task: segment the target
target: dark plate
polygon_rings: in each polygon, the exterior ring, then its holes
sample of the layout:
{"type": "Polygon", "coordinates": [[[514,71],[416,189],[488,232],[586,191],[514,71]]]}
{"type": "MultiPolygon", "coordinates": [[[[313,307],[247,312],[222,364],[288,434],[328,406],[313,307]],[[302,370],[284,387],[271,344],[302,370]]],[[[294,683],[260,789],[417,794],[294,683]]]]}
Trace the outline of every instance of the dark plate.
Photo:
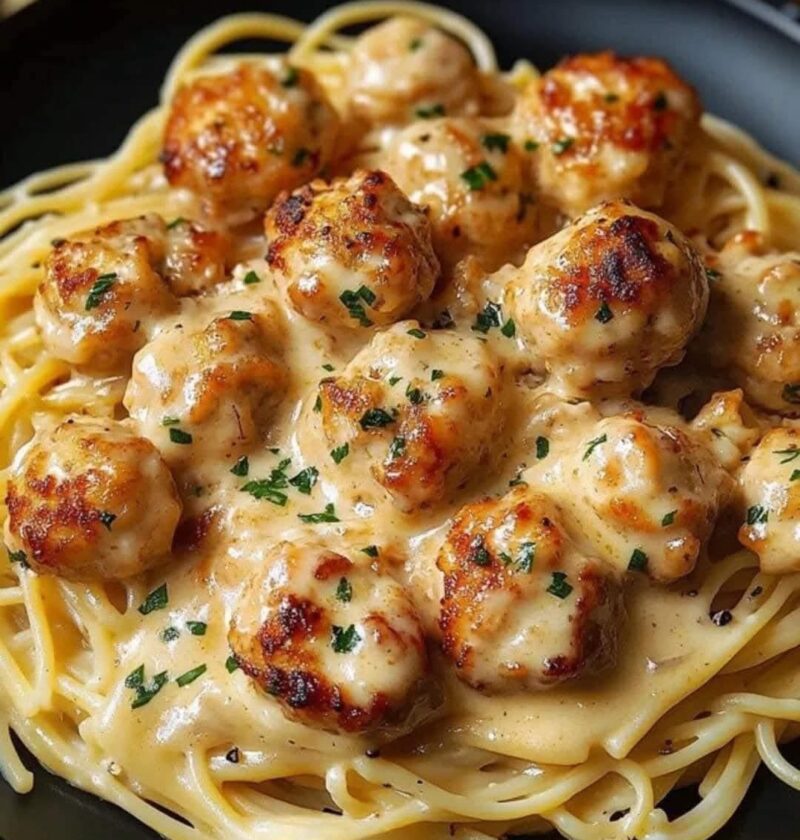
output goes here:
{"type": "MultiPolygon", "coordinates": [[[[107,155],[118,145],[131,123],[157,101],[158,88],[172,56],[185,39],[202,26],[231,10],[272,10],[309,20],[331,4],[314,0],[271,0],[267,3],[248,0],[196,0],[170,3],[163,0],[82,0],[41,0],[0,26],[0,188],[34,171],[71,161],[107,155]]],[[[466,0],[447,3],[473,18],[494,39],[504,66],[523,55],[546,67],[564,53],[610,47],[623,53],[663,54],[697,86],[708,109],[750,130],[767,148],[798,165],[800,159],[800,36],[773,11],[762,6],[760,16],[747,10],[759,5],[755,0],[736,0],[736,6],[713,0],[603,0],[466,0]]],[[[143,840],[155,836],[130,817],[38,769],[35,792],[19,798],[0,782],[0,840],[41,840],[58,837],[67,840],[143,840]]],[[[798,837],[797,819],[800,797],[761,769],[740,812],[719,835],[720,840],[794,840],[798,837]]],[[[691,802],[693,794],[687,791],[670,796],[669,811],[691,802]]],[[[800,745],[787,749],[788,758],[800,762],[800,745]]]]}

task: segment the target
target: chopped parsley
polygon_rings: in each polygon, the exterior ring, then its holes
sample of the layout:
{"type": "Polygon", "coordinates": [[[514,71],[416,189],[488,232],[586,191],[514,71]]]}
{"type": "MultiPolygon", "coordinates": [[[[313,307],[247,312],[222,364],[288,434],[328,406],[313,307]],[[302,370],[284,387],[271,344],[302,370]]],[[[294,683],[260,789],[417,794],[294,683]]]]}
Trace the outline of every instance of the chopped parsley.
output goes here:
{"type": "Polygon", "coordinates": [[[523,463],[518,467],[517,475],[509,481],[509,487],[522,486],[527,486],[527,482],[524,481],[521,477],[522,472],[527,468],[527,464],[523,463]]]}
{"type": "Polygon", "coordinates": [[[773,454],[783,456],[780,461],[780,464],[788,463],[800,457],[800,448],[796,447],[791,447],[786,449],[773,451],[773,454]]]}
{"type": "Polygon", "coordinates": [[[169,222],[166,226],[168,230],[171,230],[186,222],[185,218],[179,216],[169,222]]]}
{"type": "Polygon", "coordinates": [[[799,479],[800,479],[800,469],[795,469],[792,473],[789,480],[793,482],[799,479]]]}
{"type": "Polygon", "coordinates": [[[673,510],[664,515],[661,521],[661,527],[667,527],[673,524],[676,516],[677,510],[673,510]]]}
{"type": "Polygon", "coordinates": [[[108,273],[99,276],[91,288],[85,302],[85,310],[89,311],[100,306],[104,297],[107,293],[117,281],[118,277],[117,273],[108,273]]]}
{"type": "Polygon", "coordinates": [[[480,190],[490,182],[497,180],[497,174],[489,163],[485,161],[481,162],[469,168],[461,173],[461,177],[466,183],[471,191],[475,191],[480,190]]]}
{"type": "Polygon", "coordinates": [[[492,133],[483,135],[481,142],[484,147],[489,151],[498,150],[504,153],[507,152],[511,137],[507,134],[501,133],[492,133]]]}
{"type": "Polygon", "coordinates": [[[381,408],[371,408],[366,411],[359,420],[360,424],[363,429],[378,428],[382,428],[392,424],[395,422],[391,414],[381,408]]]}
{"type": "Polygon", "coordinates": [[[538,436],[535,441],[536,449],[536,458],[540,460],[545,458],[549,455],[550,444],[548,438],[542,436],[538,436]]]}
{"type": "Polygon", "coordinates": [[[281,85],[285,88],[290,88],[295,86],[299,79],[299,72],[295,67],[289,66],[285,75],[281,80],[281,85]]]}
{"type": "Polygon", "coordinates": [[[27,556],[24,550],[18,550],[14,551],[7,548],[8,557],[10,562],[18,564],[24,568],[28,568],[27,556]]]}
{"type": "Polygon", "coordinates": [[[705,270],[705,274],[708,280],[713,282],[718,280],[722,278],[722,274],[717,270],[712,268],[706,267],[705,270]]]}
{"type": "Polygon", "coordinates": [[[179,687],[184,687],[192,683],[207,671],[207,667],[205,664],[201,664],[179,676],[175,681],[179,687]]]}
{"type": "Polygon", "coordinates": [[[284,459],[271,472],[269,478],[249,481],[240,490],[251,494],[255,499],[266,500],[278,506],[285,506],[288,499],[287,493],[281,492],[287,488],[289,481],[285,471],[291,459],[284,459]]]}
{"type": "Polygon", "coordinates": [[[399,436],[393,438],[388,450],[388,456],[390,460],[395,460],[400,457],[405,450],[406,444],[406,438],[399,436]]]}
{"type": "Polygon", "coordinates": [[[516,328],[515,323],[513,319],[510,318],[501,326],[500,331],[505,337],[509,338],[513,338],[516,333],[516,328]]]}
{"type": "Polygon", "coordinates": [[[171,416],[164,416],[161,422],[161,426],[168,427],[176,425],[180,422],[179,418],[171,416]]]}
{"type": "Polygon", "coordinates": [[[350,602],[352,598],[352,586],[346,577],[341,577],[338,583],[336,591],[336,599],[342,602],[350,602]]]}
{"type": "Polygon", "coordinates": [[[415,115],[422,119],[429,119],[444,116],[445,114],[445,107],[440,103],[436,103],[428,106],[421,106],[415,109],[415,115]]]}
{"type": "Polygon", "coordinates": [[[346,629],[336,625],[332,625],[331,645],[334,652],[339,653],[350,653],[362,639],[358,633],[354,625],[350,624],[346,629]]]}
{"type": "Polygon", "coordinates": [[[402,377],[398,376],[391,376],[388,381],[390,386],[392,386],[392,387],[402,380],[402,377]]]}
{"type": "Polygon", "coordinates": [[[339,464],[349,455],[349,445],[347,442],[337,447],[330,451],[330,455],[335,464],[339,464]]]}
{"type": "Polygon", "coordinates": [[[142,604],[137,608],[141,615],[148,615],[149,613],[163,609],[167,606],[169,601],[167,583],[165,582],[156,589],[149,593],[142,604]]]}
{"type": "Polygon", "coordinates": [[[436,381],[444,377],[445,375],[443,371],[439,369],[433,369],[431,372],[431,381],[436,381]]]}
{"type": "Polygon", "coordinates": [[[786,384],[782,391],[782,396],[783,400],[789,403],[796,404],[800,403],[800,384],[786,384]]]}
{"type": "Polygon", "coordinates": [[[176,444],[187,445],[192,443],[193,439],[191,434],[180,429],[173,427],[169,429],[169,435],[171,442],[176,444]]]}
{"type": "Polygon", "coordinates": [[[536,550],[536,542],[526,541],[521,544],[519,556],[517,560],[517,566],[520,572],[529,573],[532,571],[536,550]]]}
{"type": "Polygon", "coordinates": [[[536,141],[529,138],[524,143],[524,147],[525,151],[532,152],[538,150],[540,144],[536,141]]]}
{"type": "Polygon", "coordinates": [[[555,571],[552,575],[551,581],[547,588],[547,592],[563,600],[571,593],[573,589],[572,585],[568,582],[566,573],[555,571]]]}
{"type": "Polygon", "coordinates": [[[192,635],[197,636],[205,636],[207,629],[207,623],[199,621],[187,621],[186,626],[192,635]]]}
{"type": "Polygon", "coordinates": [[[585,461],[589,458],[596,447],[606,442],[607,442],[607,436],[608,435],[604,434],[590,441],[589,442],[586,450],[582,458],[583,461],[585,461]]]}
{"type": "Polygon", "coordinates": [[[379,550],[377,546],[373,544],[361,549],[361,552],[370,557],[375,558],[379,557],[379,550]]]}
{"type": "Polygon", "coordinates": [[[235,656],[231,654],[226,660],[225,665],[226,669],[228,673],[232,673],[239,669],[239,665],[238,661],[235,656]]]}
{"type": "Polygon", "coordinates": [[[417,37],[412,39],[409,43],[409,51],[414,52],[421,48],[423,44],[423,38],[417,37]]]}
{"type": "Polygon", "coordinates": [[[640,548],[635,548],[632,553],[628,565],[628,570],[633,571],[645,571],[648,564],[648,557],[640,548]]]}
{"type": "Polygon", "coordinates": [[[613,92],[609,92],[604,95],[604,101],[607,103],[613,103],[619,101],[619,95],[613,92]]]}
{"type": "Polygon", "coordinates": [[[479,566],[484,567],[490,565],[492,559],[491,555],[485,545],[483,538],[479,537],[471,543],[469,557],[470,561],[479,566]]]}
{"type": "Polygon", "coordinates": [[[668,106],[668,101],[666,95],[662,90],[656,96],[653,102],[653,108],[658,111],[665,110],[668,106]]]}
{"type": "Polygon", "coordinates": [[[485,334],[493,327],[501,327],[502,323],[502,313],[501,304],[490,301],[485,305],[483,310],[477,314],[475,321],[471,330],[485,334]]]}
{"type": "Polygon", "coordinates": [[[406,389],[405,395],[412,404],[417,405],[421,404],[424,400],[425,396],[421,389],[410,385],[406,389]]]}
{"type": "Polygon", "coordinates": [[[603,324],[607,323],[615,317],[607,302],[603,301],[600,307],[594,316],[597,321],[603,324]]]}
{"type": "Polygon", "coordinates": [[[145,682],[145,672],[144,665],[141,665],[126,677],[124,684],[126,688],[131,689],[135,692],[134,698],[131,705],[131,709],[137,709],[145,705],[150,702],[168,681],[168,676],[166,670],[155,675],[148,686],[145,682]]]}
{"type": "Polygon", "coordinates": [[[322,402],[321,395],[318,394],[313,407],[313,411],[317,413],[321,412],[322,408],[322,402]]]}
{"type": "Polygon", "coordinates": [[[326,363],[322,365],[322,368],[328,372],[333,372],[335,368],[334,367],[331,363],[326,363]]]}
{"type": "Polygon", "coordinates": [[[551,147],[553,154],[559,156],[565,153],[574,143],[574,138],[566,136],[554,142],[551,147]]]}
{"type": "Polygon", "coordinates": [[[112,523],[116,520],[117,516],[115,514],[105,511],[101,511],[99,515],[99,520],[106,529],[110,531],[111,529],[112,523]]]}
{"type": "Polygon", "coordinates": [[[233,475],[240,477],[244,477],[248,475],[249,471],[249,460],[247,456],[241,456],[230,470],[233,475]]]}
{"type": "Polygon", "coordinates": [[[326,504],[323,512],[310,514],[298,514],[298,518],[304,523],[313,524],[340,522],[339,518],[335,515],[335,509],[333,503],[326,504]]]}
{"type": "Polygon", "coordinates": [[[246,285],[251,285],[256,284],[262,282],[260,277],[255,271],[251,270],[243,277],[243,283],[246,285]]]}
{"type": "Polygon", "coordinates": [[[177,640],[180,636],[180,632],[177,628],[173,626],[169,626],[162,631],[160,635],[161,641],[168,643],[177,640]]]}
{"type": "Polygon", "coordinates": [[[229,314],[228,319],[235,321],[252,321],[252,313],[248,311],[238,310],[234,310],[229,314]]]}
{"type": "Polygon", "coordinates": [[[746,514],[746,521],[748,525],[763,524],[768,521],[768,511],[763,505],[755,505],[748,508],[746,514]]]}
{"type": "Polygon", "coordinates": [[[367,317],[364,307],[364,303],[370,305],[375,302],[376,296],[367,286],[362,285],[358,290],[346,290],[340,295],[339,299],[348,311],[351,318],[358,321],[359,325],[363,327],[371,326],[373,322],[367,317]]]}
{"type": "Polygon", "coordinates": [[[301,471],[296,475],[289,479],[289,484],[295,487],[301,493],[305,495],[310,495],[312,490],[316,483],[319,475],[317,468],[313,466],[309,466],[301,471]]]}
{"type": "Polygon", "coordinates": [[[423,339],[427,336],[421,329],[417,328],[413,328],[409,330],[408,329],[407,334],[418,339],[423,339]]]}

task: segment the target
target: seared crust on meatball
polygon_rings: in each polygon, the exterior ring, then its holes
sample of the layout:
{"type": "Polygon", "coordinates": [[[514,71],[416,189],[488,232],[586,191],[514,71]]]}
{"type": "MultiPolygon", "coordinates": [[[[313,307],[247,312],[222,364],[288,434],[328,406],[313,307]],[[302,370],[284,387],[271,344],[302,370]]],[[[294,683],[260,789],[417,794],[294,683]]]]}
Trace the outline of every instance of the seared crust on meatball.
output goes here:
{"type": "Polygon", "coordinates": [[[641,414],[630,413],[605,419],[585,431],[581,444],[570,454],[563,471],[565,505],[571,509],[575,526],[580,529],[598,553],[621,573],[628,569],[649,574],[656,581],[669,582],[691,573],[713,529],[718,513],[733,493],[733,481],[708,448],[693,435],[676,427],[646,422],[641,414]]]}
{"type": "Polygon", "coordinates": [[[367,327],[373,324],[387,325],[403,317],[431,294],[440,267],[432,248],[430,224],[421,209],[410,203],[388,175],[380,171],[358,170],[350,178],[328,183],[316,181],[290,194],[281,195],[266,215],[265,227],[269,245],[267,261],[275,270],[294,308],[308,319],[346,327],[367,327]]]}
{"type": "Polygon", "coordinates": [[[312,178],[331,159],[339,126],[338,116],[310,71],[285,65],[269,66],[244,62],[229,72],[197,78],[179,89],[172,102],[164,136],[162,159],[167,179],[174,187],[184,187],[209,199],[213,207],[265,207],[281,190],[291,189],[312,178]]]}
{"type": "Polygon", "coordinates": [[[251,447],[261,439],[270,415],[283,395],[287,382],[287,371],[277,349],[276,313],[269,309],[261,313],[236,311],[215,318],[202,327],[177,327],[164,332],[142,349],[134,359],[132,376],[124,397],[124,404],[144,435],[160,449],[171,466],[175,467],[195,458],[228,457],[251,447]]]}
{"type": "Polygon", "coordinates": [[[532,83],[520,97],[512,120],[520,140],[536,147],[531,158],[542,194],[568,215],[576,216],[602,200],[627,198],[644,207],[655,208],[662,203],[667,186],[679,175],[689,143],[698,126],[701,108],[697,95],[663,60],[652,58],[621,58],[610,52],[570,56],[532,83]]]}
{"type": "Polygon", "coordinates": [[[167,559],[182,507],[171,474],[154,446],[116,421],[72,417],[50,432],[38,435],[30,446],[22,450],[12,469],[6,499],[9,515],[5,533],[11,550],[24,552],[24,559],[36,572],[77,580],[120,580],[142,572],[167,559]]]}
{"type": "Polygon", "coordinates": [[[316,728],[355,733],[390,727],[401,727],[420,696],[429,666],[422,628],[413,606],[401,586],[378,567],[354,561],[317,543],[283,543],[272,549],[265,566],[252,577],[235,612],[229,636],[230,646],[242,670],[276,699],[288,717],[316,728]]]}
{"type": "Polygon", "coordinates": [[[743,523],[738,532],[739,542],[758,556],[761,571],[771,574],[787,574],[800,570],[800,430],[793,428],[774,428],[767,433],[753,451],[740,476],[744,504],[742,514],[743,523]]]}
{"type": "Polygon", "coordinates": [[[746,231],[731,239],[718,254],[707,257],[712,279],[708,319],[699,342],[700,358],[722,372],[743,388],[749,400],[765,409],[789,416],[800,415],[800,251],[780,253],[767,248],[761,235],[753,231],[746,231]]]}
{"type": "Polygon", "coordinates": [[[536,240],[538,217],[533,186],[520,152],[508,136],[478,120],[462,118],[444,118],[415,123],[398,134],[388,151],[385,166],[387,170],[412,201],[426,208],[432,225],[434,248],[446,271],[469,255],[477,258],[485,270],[494,270],[504,263],[518,260],[524,253],[524,248],[536,240]]]}
{"type": "Polygon", "coordinates": [[[621,616],[621,594],[610,569],[600,560],[584,557],[573,545],[559,523],[559,511],[548,498],[520,486],[500,499],[491,499],[467,505],[457,514],[436,561],[445,578],[440,620],[443,652],[454,663],[458,678],[487,693],[542,689],[606,667],[615,661],[617,632],[621,616]]]}
{"type": "Polygon", "coordinates": [[[407,513],[439,503],[468,480],[479,464],[487,460],[491,442],[498,435],[502,421],[502,378],[499,364],[479,339],[446,331],[422,331],[417,323],[409,320],[375,336],[371,343],[352,360],[341,376],[323,380],[319,390],[321,415],[322,432],[332,448],[348,444],[350,455],[340,468],[367,471],[389,492],[396,506],[407,513]]]}
{"type": "Polygon", "coordinates": [[[422,20],[405,16],[396,16],[368,30],[356,40],[351,53],[348,80],[349,101],[355,114],[371,122],[401,123],[413,120],[419,113],[433,109],[438,113],[452,115],[477,112],[480,91],[477,69],[473,58],[465,46],[453,37],[422,20]]]}
{"type": "Polygon", "coordinates": [[[659,368],[682,360],[686,345],[705,317],[708,298],[708,281],[697,254],[682,233],[662,219],[624,202],[610,202],[598,206],[570,226],[531,249],[520,269],[504,269],[506,307],[529,346],[542,357],[555,389],[568,396],[600,396],[635,393],[650,384],[659,368]]]}

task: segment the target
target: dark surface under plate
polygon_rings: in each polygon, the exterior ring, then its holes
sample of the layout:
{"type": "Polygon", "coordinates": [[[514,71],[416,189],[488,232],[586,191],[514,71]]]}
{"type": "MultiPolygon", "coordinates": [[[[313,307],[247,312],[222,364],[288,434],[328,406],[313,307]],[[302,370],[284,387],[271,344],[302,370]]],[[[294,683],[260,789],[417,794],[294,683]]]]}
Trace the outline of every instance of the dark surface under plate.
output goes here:
{"type": "MultiPolygon", "coordinates": [[[[314,0],[266,0],[260,4],[243,0],[127,0],[41,0],[0,26],[0,189],[36,170],[71,161],[107,155],[120,143],[130,125],[157,101],[159,85],[175,51],[194,31],[231,11],[270,10],[309,20],[331,4],[314,0]]],[[[721,0],[472,0],[446,3],[473,18],[494,40],[504,67],[519,55],[548,67],[564,53],[611,47],[623,53],[665,55],[699,90],[707,108],[752,132],[768,149],[800,165],[800,39],[721,0]]],[[[0,840],[143,840],[155,836],[130,817],[38,769],[34,793],[18,798],[0,781],[0,840]]],[[[762,768],[739,814],[719,835],[720,840],[793,840],[799,836],[800,795],[771,778],[762,768]]],[[[669,804],[679,810],[693,800],[691,791],[671,795],[669,804]]],[[[800,746],[788,748],[787,757],[800,762],[800,746]]]]}

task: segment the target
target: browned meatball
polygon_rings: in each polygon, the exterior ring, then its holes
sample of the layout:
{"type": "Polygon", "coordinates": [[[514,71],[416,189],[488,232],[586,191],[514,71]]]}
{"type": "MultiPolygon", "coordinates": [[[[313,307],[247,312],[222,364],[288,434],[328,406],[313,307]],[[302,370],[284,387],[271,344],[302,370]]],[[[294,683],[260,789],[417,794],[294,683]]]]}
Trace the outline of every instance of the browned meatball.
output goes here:
{"type": "Polygon", "coordinates": [[[6,526],[8,546],[14,551],[22,551],[28,564],[37,572],[77,580],[120,580],[144,571],[168,558],[172,540],[182,510],[172,476],[155,447],[116,421],[75,418],[66,421],[48,433],[38,435],[31,446],[22,450],[12,469],[6,500],[10,516],[6,526]]]}
{"type": "Polygon", "coordinates": [[[526,690],[538,690],[610,665],[615,660],[617,631],[621,615],[621,594],[610,569],[600,560],[583,556],[571,542],[559,523],[559,512],[550,500],[525,488],[517,488],[502,498],[469,504],[457,514],[436,562],[445,577],[440,622],[444,654],[455,664],[457,676],[474,687],[490,693],[526,690]]]}
{"type": "Polygon", "coordinates": [[[265,226],[269,244],[267,260],[275,270],[295,309],[309,319],[346,327],[367,327],[373,324],[387,325],[403,317],[431,294],[440,267],[432,248],[430,225],[421,209],[412,204],[385,173],[358,171],[349,178],[329,184],[318,181],[280,197],[266,215],[265,226]]]}
{"type": "Polygon", "coordinates": [[[402,724],[420,694],[429,666],[421,624],[403,588],[387,574],[363,561],[355,561],[320,544],[283,542],[272,550],[264,567],[255,573],[236,608],[229,636],[231,647],[240,667],[280,704],[287,716],[312,727],[348,732],[361,732],[402,724]]]}
{"type": "Polygon", "coordinates": [[[282,189],[292,189],[316,175],[332,156],[339,125],[338,116],[311,73],[282,63],[278,67],[243,62],[230,72],[197,78],[179,89],[172,102],[164,136],[162,158],[168,180],[173,186],[186,188],[209,199],[214,207],[265,207],[282,189]]]}

